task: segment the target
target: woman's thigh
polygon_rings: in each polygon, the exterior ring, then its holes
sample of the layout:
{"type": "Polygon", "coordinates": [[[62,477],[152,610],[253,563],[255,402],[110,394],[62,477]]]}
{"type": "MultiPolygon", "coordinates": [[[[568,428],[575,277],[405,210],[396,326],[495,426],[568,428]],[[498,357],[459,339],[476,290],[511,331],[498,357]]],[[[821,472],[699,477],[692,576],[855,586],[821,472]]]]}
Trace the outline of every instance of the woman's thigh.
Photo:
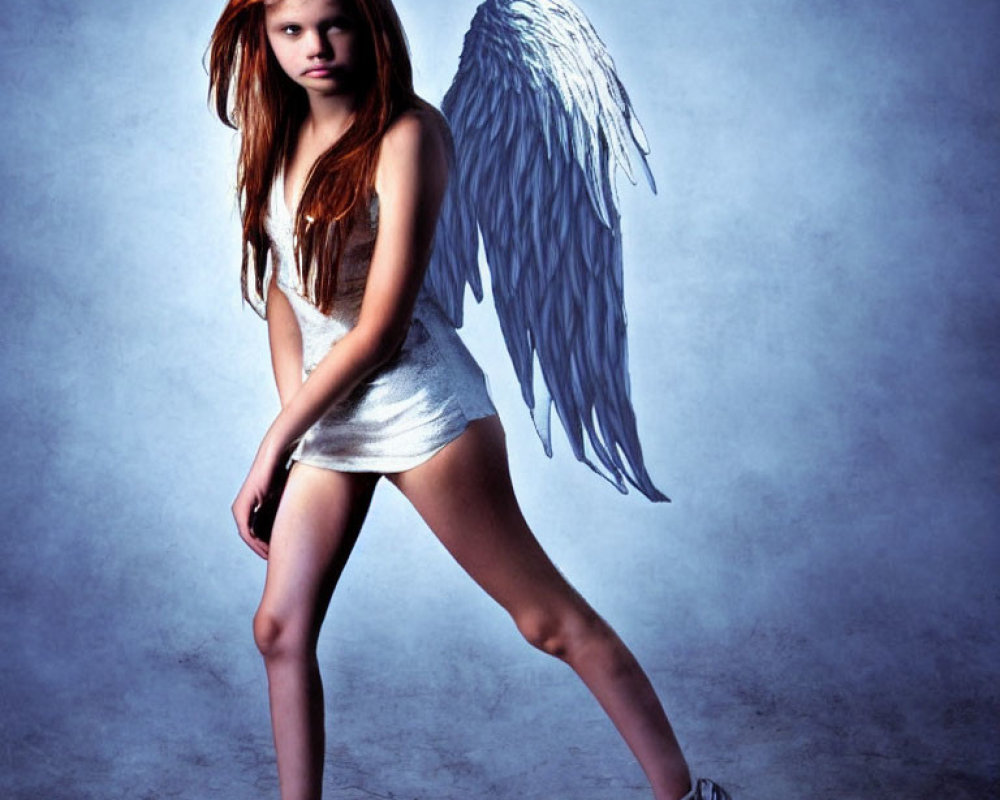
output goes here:
{"type": "Polygon", "coordinates": [[[587,606],[558,571],[540,545],[525,520],[517,502],[510,479],[504,434],[498,418],[492,416],[471,422],[465,432],[425,463],[407,472],[387,476],[407,497],[445,547],[469,575],[515,617],[542,607],[554,611],[570,606],[585,611],[587,606]]]}
{"type": "Polygon", "coordinates": [[[270,619],[306,627],[316,636],[330,598],[360,532],[379,476],[368,473],[344,473],[296,463],[292,469],[275,518],[269,552],[261,609],[270,619]]]}

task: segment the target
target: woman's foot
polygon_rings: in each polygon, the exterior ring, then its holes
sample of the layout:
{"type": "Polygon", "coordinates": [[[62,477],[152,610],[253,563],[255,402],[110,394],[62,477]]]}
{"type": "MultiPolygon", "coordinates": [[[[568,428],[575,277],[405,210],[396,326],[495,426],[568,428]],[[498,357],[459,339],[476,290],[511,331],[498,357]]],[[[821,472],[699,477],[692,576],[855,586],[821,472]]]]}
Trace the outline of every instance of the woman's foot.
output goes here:
{"type": "Polygon", "coordinates": [[[732,800],[731,796],[722,787],[710,780],[701,778],[697,780],[692,790],[680,800],[732,800]]]}

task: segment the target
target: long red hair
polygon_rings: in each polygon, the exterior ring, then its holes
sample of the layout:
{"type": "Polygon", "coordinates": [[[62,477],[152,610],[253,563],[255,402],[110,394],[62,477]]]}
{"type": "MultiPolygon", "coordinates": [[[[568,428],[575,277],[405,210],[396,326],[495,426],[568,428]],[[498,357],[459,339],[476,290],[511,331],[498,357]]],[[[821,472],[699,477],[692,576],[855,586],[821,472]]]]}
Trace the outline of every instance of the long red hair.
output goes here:
{"type": "MultiPolygon", "coordinates": [[[[391,0],[350,0],[362,29],[364,57],[370,73],[359,88],[354,121],[342,137],[317,160],[305,183],[295,219],[297,269],[305,287],[312,287],[312,301],[326,314],[332,310],[337,288],[336,280],[343,244],[361,206],[370,203],[381,139],[392,122],[405,110],[430,107],[414,93],[411,62],[403,28],[391,0]]],[[[291,155],[299,128],[310,109],[305,91],[285,75],[270,49],[265,28],[265,7],[270,0],[229,0],[212,34],[209,50],[210,99],[223,123],[242,133],[236,185],[242,223],[243,239],[241,277],[244,298],[249,299],[250,269],[257,298],[263,297],[268,254],[272,245],[265,226],[272,184],[291,155]]]]}

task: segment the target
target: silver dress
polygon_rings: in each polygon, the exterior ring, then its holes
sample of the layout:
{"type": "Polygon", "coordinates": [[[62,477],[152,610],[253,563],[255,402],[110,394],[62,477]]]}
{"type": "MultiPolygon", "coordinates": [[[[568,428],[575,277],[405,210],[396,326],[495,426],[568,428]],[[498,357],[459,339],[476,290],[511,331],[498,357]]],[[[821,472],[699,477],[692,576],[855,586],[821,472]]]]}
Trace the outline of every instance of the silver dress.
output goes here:
{"type": "MultiPolygon", "coordinates": [[[[303,436],[291,458],[307,464],[340,471],[394,473],[420,465],[459,435],[471,420],[496,414],[488,392],[485,377],[436,303],[424,290],[419,293],[406,339],[394,357],[353,390],[348,397],[333,405],[303,436]]],[[[277,267],[277,286],[288,298],[301,330],[305,378],[357,321],[378,226],[378,199],[375,195],[365,218],[359,218],[345,244],[338,279],[338,297],[331,315],[325,315],[306,298],[295,265],[293,247],[293,220],[284,200],[283,179],[280,175],[271,191],[268,230],[273,243],[271,263],[277,267]]],[[[265,290],[271,279],[266,275],[265,290]]]]}

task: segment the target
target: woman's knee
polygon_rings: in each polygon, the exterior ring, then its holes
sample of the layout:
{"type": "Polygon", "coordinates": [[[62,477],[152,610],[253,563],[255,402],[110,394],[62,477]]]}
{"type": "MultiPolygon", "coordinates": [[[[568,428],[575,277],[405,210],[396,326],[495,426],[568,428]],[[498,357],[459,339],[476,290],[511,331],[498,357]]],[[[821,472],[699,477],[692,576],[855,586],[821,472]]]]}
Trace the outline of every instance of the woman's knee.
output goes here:
{"type": "Polygon", "coordinates": [[[557,610],[540,607],[520,612],[514,616],[514,621],[522,635],[530,644],[543,652],[563,660],[572,660],[573,656],[599,640],[606,639],[609,631],[605,622],[590,608],[557,610]]]}
{"type": "Polygon", "coordinates": [[[254,639],[258,649],[265,658],[271,658],[307,652],[309,645],[309,638],[306,633],[285,619],[262,606],[257,611],[253,620],[253,631],[254,639]]]}

